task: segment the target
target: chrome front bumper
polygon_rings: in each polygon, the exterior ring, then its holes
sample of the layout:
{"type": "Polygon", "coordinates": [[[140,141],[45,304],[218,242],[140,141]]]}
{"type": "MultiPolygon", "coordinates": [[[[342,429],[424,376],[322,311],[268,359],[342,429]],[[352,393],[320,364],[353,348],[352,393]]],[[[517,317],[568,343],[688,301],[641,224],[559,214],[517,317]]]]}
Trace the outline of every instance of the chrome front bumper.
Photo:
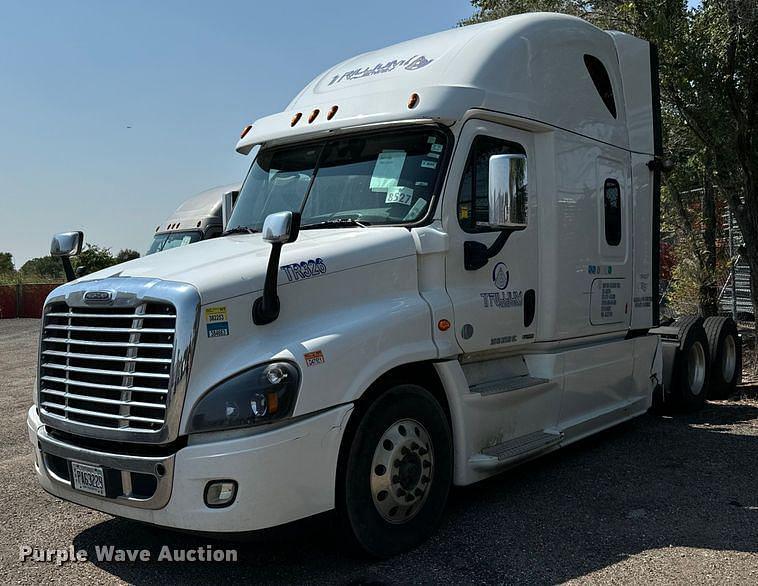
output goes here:
{"type": "Polygon", "coordinates": [[[346,404],[293,422],[289,425],[260,433],[236,437],[197,437],[170,456],[148,457],[108,453],[71,444],[49,436],[34,406],[29,410],[27,421],[29,437],[34,449],[37,479],[44,490],[56,497],[116,516],[183,530],[206,532],[246,532],[279,525],[326,511],[334,507],[335,490],[338,456],[343,434],[353,408],[352,404],[346,404]],[[105,483],[108,496],[104,497],[74,489],[66,476],[71,460],[102,467],[112,472],[105,483]],[[206,504],[204,496],[208,482],[230,478],[238,483],[237,499],[225,508],[212,508],[206,504]],[[108,485],[125,488],[127,484],[119,480],[124,474],[156,476],[155,491],[146,499],[123,489],[120,494],[112,494],[108,485]],[[61,474],[55,472],[53,460],[64,467],[61,474]],[[158,465],[165,467],[163,475],[159,477],[158,465]]]}
{"type": "Polygon", "coordinates": [[[73,490],[70,479],[70,461],[101,467],[109,477],[112,488],[109,496],[103,497],[92,494],[87,496],[107,502],[116,502],[127,506],[148,509],[159,509],[165,507],[171,496],[174,471],[175,455],[160,457],[150,457],[114,454],[97,451],[68,444],[50,436],[42,425],[34,431],[29,427],[30,441],[37,446],[39,452],[35,451],[37,471],[52,483],[69,490],[73,490]],[[137,484],[146,487],[141,490],[137,489],[137,484]]]}

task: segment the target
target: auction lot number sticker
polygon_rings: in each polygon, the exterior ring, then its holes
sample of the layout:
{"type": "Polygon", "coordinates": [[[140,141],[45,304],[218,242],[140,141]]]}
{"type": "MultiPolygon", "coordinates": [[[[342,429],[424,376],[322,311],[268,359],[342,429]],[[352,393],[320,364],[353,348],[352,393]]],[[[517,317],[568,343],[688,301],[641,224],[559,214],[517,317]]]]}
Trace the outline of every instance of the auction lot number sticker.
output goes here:
{"type": "Polygon", "coordinates": [[[217,307],[210,307],[205,309],[205,318],[208,338],[215,338],[229,335],[229,328],[227,310],[225,306],[221,306],[217,307]]]}

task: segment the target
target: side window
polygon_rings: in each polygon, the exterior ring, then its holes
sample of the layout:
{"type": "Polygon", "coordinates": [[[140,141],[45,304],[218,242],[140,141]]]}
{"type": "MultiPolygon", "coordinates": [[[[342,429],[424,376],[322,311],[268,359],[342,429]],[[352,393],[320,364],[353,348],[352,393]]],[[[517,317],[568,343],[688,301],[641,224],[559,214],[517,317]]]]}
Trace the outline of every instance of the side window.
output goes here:
{"type": "Polygon", "coordinates": [[[611,246],[619,246],[622,236],[622,220],[621,197],[621,192],[619,184],[615,179],[606,179],[604,186],[604,208],[605,236],[607,244],[611,246]]]}
{"type": "Polygon", "coordinates": [[[608,73],[602,62],[597,58],[588,54],[584,54],[584,61],[585,65],[598,93],[603,101],[606,107],[615,120],[617,113],[611,81],[608,73]]]}
{"type": "Polygon", "coordinates": [[[465,167],[458,196],[457,209],[459,224],[467,232],[491,231],[487,224],[489,217],[489,202],[488,198],[489,178],[489,160],[491,156],[502,154],[521,154],[526,155],[525,149],[519,144],[491,137],[480,135],[474,139],[465,167]]]}

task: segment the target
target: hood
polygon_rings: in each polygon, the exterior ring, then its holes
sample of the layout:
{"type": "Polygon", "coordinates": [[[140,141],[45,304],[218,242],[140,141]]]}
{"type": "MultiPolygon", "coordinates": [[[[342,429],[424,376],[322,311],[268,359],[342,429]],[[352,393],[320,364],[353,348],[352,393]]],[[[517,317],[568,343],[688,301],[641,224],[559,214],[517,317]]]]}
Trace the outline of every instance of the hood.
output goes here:
{"type": "MultiPolygon", "coordinates": [[[[147,256],[84,276],[75,282],[86,282],[112,277],[131,277],[154,278],[191,284],[200,292],[201,303],[205,304],[261,290],[263,286],[271,245],[263,241],[261,234],[227,236],[209,240],[147,256]]],[[[410,230],[400,227],[347,228],[306,230],[301,231],[296,242],[284,245],[280,259],[279,284],[307,279],[314,267],[317,274],[327,274],[416,254],[415,246],[410,230]]]]}

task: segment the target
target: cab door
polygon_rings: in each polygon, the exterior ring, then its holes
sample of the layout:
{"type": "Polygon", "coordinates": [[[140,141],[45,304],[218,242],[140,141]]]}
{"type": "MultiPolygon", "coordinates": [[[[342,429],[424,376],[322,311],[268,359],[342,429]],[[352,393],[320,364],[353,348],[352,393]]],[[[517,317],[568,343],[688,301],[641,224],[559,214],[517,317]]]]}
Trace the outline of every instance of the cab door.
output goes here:
{"type": "Polygon", "coordinates": [[[537,181],[534,156],[534,141],[531,133],[491,122],[473,119],[468,121],[462,130],[446,190],[443,220],[450,239],[450,249],[446,261],[446,287],[453,304],[457,341],[465,353],[475,353],[493,350],[506,350],[510,347],[531,342],[534,338],[538,316],[537,181]],[[526,228],[518,229],[499,229],[488,226],[489,211],[488,194],[490,156],[505,154],[526,156],[527,184],[526,228]],[[482,251],[489,256],[482,265],[482,251]]]}

